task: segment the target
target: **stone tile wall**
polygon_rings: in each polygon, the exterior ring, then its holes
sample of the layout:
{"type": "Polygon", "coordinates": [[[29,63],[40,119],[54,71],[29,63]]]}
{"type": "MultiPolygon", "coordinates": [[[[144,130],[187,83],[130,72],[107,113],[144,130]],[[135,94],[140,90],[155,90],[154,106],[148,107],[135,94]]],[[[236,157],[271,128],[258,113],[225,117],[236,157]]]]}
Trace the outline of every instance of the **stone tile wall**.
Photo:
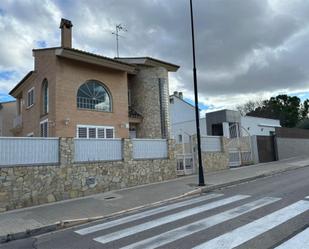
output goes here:
{"type": "Polygon", "coordinates": [[[165,159],[149,160],[133,160],[132,155],[132,142],[128,139],[124,139],[124,159],[121,161],[88,163],[82,163],[78,164],[74,163],[74,142],[73,138],[60,138],[60,165],[55,165],[43,166],[38,165],[34,166],[19,166],[0,168],[0,212],[20,208],[26,207],[84,196],[138,185],[151,183],[176,178],[176,164],[174,152],[174,148],[175,144],[173,140],[169,140],[168,144],[169,150],[169,158],[165,159]]]}

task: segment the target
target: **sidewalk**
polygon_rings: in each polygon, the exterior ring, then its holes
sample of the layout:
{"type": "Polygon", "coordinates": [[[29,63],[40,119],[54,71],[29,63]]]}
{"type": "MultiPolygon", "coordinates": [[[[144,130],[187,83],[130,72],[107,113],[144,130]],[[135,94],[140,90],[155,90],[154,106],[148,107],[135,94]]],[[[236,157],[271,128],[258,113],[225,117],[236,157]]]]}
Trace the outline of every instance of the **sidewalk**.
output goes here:
{"type": "Polygon", "coordinates": [[[197,194],[202,191],[209,191],[224,186],[226,186],[281,172],[299,168],[309,166],[309,157],[303,158],[295,158],[278,162],[267,163],[237,168],[206,174],[205,179],[207,186],[200,188],[197,187],[197,175],[182,177],[177,179],[164,182],[141,186],[94,195],[86,197],[43,205],[0,213],[0,244],[3,238],[9,234],[14,234],[18,237],[24,237],[28,231],[35,229],[42,230],[53,230],[59,226],[59,222],[68,220],[92,218],[106,216],[122,211],[144,206],[148,206],[154,203],[177,197],[189,192],[197,194]]]}

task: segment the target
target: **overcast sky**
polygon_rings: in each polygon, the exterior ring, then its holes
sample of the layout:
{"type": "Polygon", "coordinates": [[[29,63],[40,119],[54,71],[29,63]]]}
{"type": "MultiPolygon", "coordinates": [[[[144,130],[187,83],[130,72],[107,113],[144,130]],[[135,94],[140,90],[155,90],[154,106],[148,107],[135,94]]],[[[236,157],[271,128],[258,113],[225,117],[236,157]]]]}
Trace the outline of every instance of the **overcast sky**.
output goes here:
{"type": "MultiPolygon", "coordinates": [[[[194,7],[198,79],[201,107],[210,109],[231,108],[250,99],[263,99],[280,93],[295,94],[303,98],[309,98],[309,0],[193,0],[194,7]]],[[[193,99],[191,36],[189,9],[189,0],[67,0],[0,0],[0,101],[7,100],[8,93],[28,71],[33,69],[32,48],[60,46],[60,34],[59,25],[61,17],[69,19],[73,22],[73,47],[112,57],[116,54],[115,38],[111,33],[117,24],[121,23],[129,29],[120,40],[120,56],[150,56],[182,66],[178,72],[170,74],[170,94],[175,90],[182,91],[187,99],[193,99]]]]}

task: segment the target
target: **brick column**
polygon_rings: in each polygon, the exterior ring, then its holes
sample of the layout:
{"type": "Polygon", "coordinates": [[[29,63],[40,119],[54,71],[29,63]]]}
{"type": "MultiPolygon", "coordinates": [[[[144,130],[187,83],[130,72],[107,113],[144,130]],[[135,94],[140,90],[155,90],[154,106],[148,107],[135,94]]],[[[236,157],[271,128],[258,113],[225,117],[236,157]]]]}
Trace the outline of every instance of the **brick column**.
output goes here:
{"type": "Polygon", "coordinates": [[[123,158],[124,162],[132,161],[133,159],[133,147],[132,140],[130,139],[123,139],[123,158]]]}
{"type": "Polygon", "coordinates": [[[74,138],[69,137],[67,138],[60,138],[60,144],[59,148],[60,152],[60,165],[66,165],[73,164],[74,160],[74,138]]]}

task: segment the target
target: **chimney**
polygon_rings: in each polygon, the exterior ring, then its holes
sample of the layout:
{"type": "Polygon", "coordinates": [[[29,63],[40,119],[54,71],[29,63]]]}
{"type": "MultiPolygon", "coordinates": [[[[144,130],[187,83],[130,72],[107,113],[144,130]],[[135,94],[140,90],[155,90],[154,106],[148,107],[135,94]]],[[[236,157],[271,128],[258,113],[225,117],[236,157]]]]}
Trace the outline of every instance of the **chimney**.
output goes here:
{"type": "Polygon", "coordinates": [[[62,18],[61,21],[60,25],[61,33],[61,47],[68,48],[72,48],[72,28],[73,26],[70,20],[69,20],[62,18]]]}
{"type": "Polygon", "coordinates": [[[180,99],[183,99],[183,93],[181,92],[178,93],[180,99]]]}

